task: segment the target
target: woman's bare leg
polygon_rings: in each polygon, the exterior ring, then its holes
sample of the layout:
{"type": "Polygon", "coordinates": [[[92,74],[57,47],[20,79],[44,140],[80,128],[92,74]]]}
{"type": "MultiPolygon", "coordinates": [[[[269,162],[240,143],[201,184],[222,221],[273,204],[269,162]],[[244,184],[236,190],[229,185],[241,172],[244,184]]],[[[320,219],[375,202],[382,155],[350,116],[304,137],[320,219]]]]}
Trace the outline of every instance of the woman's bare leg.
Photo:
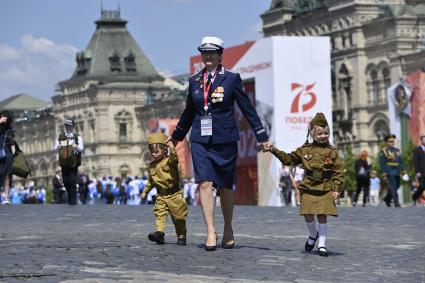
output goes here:
{"type": "Polygon", "coordinates": [[[207,239],[206,246],[212,246],[216,245],[216,232],[214,224],[214,212],[215,202],[212,185],[213,183],[208,181],[204,181],[199,183],[199,192],[201,204],[202,209],[204,218],[207,228],[207,239]]]}

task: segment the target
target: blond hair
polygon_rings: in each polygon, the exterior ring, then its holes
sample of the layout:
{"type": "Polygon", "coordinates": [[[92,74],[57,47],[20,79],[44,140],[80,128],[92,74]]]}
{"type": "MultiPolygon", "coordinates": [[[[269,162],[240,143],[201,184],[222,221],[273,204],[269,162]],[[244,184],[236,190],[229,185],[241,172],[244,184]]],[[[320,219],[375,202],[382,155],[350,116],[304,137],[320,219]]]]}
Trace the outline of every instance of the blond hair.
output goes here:
{"type": "Polygon", "coordinates": [[[319,130],[329,131],[329,126],[323,127],[322,127],[315,125],[310,125],[309,128],[309,134],[313,139],[314,140],[316,132],[319,130]]]}

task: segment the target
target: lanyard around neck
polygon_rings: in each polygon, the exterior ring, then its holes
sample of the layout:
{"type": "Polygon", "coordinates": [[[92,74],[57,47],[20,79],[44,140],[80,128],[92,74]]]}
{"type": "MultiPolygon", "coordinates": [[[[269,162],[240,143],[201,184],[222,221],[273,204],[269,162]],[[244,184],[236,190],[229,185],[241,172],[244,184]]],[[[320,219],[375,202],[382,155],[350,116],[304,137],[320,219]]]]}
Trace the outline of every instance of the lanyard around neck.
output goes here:
{"type": "Polygon", "coordinates": [[[214,73],[211,78],[210,83],[208,86],[206,85],[207,81],[207,71],[205,68],[203,77],[204,89],[203,87],[204,93],[204,110],[207,111],[208,109],[208,94],[210,90],[212,83],[212,82],[218,73],[221,69],[221,65],[218,65],[214,73]]]}

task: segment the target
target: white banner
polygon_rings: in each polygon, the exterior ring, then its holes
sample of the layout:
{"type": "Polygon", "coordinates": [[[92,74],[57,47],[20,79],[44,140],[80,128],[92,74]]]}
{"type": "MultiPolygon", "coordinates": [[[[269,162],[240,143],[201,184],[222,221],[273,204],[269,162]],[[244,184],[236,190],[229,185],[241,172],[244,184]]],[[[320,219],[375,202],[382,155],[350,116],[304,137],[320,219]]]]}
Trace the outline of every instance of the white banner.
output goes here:
{"type": "Polygon", "coordinates": [[[388,114],[390,128],[390,132],[395,135],[400,142],[402,137],[401,130],[400,114],[403,113],[410,116],[411,109],[410,100],[411,94],[411,90],[403,84],[402,81],[398,83],[391,86],[387,89],[388,114]]]}
{"type": "MultiPolygon", "coordinates": [[[[328,37],[283,37],[279,36],[258,40],[232,69],[240,73],[243,80],[251,79],[255,81],[256,103],[257,112],[271,135],[270,139],[279,149],[289,152],[294,150],[305,142],[307,133],[308,124],[317,112],[323,112],[328,120],[329,126],[332,132],[332,108],[331,85],[330,52],[330,41],[328,37]]],[[[280,161],[268,154],[258,153],[259,205],[278,206],[282,205],[278,188],[280,161]]]]}

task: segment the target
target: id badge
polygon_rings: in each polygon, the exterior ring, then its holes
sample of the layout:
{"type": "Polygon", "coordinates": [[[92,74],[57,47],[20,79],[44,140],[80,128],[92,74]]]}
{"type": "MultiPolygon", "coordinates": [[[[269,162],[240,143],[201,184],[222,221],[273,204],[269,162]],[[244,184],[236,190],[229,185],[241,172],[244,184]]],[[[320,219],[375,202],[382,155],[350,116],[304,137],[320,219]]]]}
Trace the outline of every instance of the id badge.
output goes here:
{"type": "Polygon", "coordinates": [[[212,134],[212,117],[210,116],[204,116],[202,117],[201,118],[201,136],[211,136],[212,134]]]}

